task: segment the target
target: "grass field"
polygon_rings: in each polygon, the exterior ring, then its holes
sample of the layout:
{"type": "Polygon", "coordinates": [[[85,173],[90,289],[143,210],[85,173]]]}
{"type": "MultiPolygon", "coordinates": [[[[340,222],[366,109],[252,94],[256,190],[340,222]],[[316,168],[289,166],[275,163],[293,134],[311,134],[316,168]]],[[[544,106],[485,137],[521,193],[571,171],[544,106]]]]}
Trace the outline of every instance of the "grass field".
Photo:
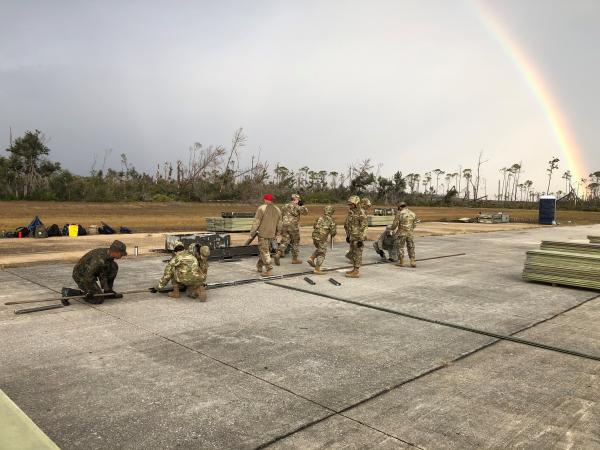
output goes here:
{"type": "MultiPolygon", "coordinates": [[[[14,202],[0,202],[0,230],[13,230],[19,226],[26,226],[37,214],[46,225],[55,223],[61,226],[66,223],[79,223],[85,226],[98,225],[103,221],[114,227],[126,226],[136,231],[147,232],[203,229],[205,222],[203,217],[220,216],[221,211],[254,211],[259,204],[221,203],[185,203],[181,202],[155,203],[136,202],[132,203],[93,203],[16,201],[14,202]]],[[[417,207],[411,208],[422,221],[450,221],[462,217],[473,217],[479,212],[497,212],[496,209],[484,209],[441,207],[417,207]]],[[[558,211],[557,218],[558,222],[580,224],[600,223],[600,212],[566,211],[558,211]]],[[[503,209],[513,217],[529,221],[535,221],[537,217],[537,210],[519,210],[503,209]]],[[[322,213],[323,205],[308,205],[309,215],[302,217],[301,225],[311,225],[318,215],[322,213]]],[[[336,205],[335,218],[341,224],[347,210],[345,205],[336,205]]]]}

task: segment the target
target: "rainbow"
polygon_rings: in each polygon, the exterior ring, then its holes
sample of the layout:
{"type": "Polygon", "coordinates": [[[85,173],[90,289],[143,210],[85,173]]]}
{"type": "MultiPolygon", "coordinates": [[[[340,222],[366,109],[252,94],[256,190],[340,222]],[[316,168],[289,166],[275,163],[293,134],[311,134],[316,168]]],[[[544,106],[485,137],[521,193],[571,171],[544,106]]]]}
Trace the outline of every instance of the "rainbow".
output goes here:
{"type": "Polygon", "coordinates": [[[531,58],[526,54],[524,50],[511,36],[497,17],[479,0],[471,0],[471,3],[484,25],[495,38],[516,66],[535,96],[541,107],[557,140],[563,154],[560,158],[562,167],[571,171],[573,184],[577,183],[581,177],[586,177],[588,173],[584,160],[567,120],[554,96],[531,58]]]}

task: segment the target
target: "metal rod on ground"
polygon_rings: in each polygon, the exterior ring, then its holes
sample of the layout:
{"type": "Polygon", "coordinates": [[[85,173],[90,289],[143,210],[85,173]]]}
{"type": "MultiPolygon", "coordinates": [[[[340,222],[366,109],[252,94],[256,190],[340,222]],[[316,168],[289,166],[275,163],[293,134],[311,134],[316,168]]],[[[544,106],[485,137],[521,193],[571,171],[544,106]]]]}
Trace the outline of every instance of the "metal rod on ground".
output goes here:
{"type": "Polygon", "coordinates": [[[24,314],[29,313],[54,309],[62,308],[65,306],[62,304],[56,304],[52,305],[49,305],[31,308],[28,308],[14,311],[15,314],[24,314]]]}
{"type": "MultiPolygon", "coordinates": [[[[12,301],[4,303],[6,305],[14,305],[32,303],[36,303],[52,301],[61,300],[71,300],[84,299],[86,295],[79,295],[77,296],[72,296],[57,298],[49,298],[36,300],[32,300],[12,301]]],[[[148,288],[136,290],[121,292],[121,294],[133,294],[140,293],[149,292],[149,287],[148,288]]],[[[114,294],[109,293],[105,294],[103,293],[101,294],[95,294],[95,297],[108,297],[114,294]]],[[[166,288],[160,292],[170,292],[173,288],[166,288]]]]}

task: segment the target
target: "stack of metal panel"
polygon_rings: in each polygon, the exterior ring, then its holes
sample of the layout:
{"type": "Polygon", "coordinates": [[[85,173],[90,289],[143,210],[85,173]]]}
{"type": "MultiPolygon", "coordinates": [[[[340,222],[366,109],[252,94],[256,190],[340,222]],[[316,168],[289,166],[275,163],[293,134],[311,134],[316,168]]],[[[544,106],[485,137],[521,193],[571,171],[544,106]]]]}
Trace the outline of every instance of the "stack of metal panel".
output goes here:
{"type": "Polygon", "coordinates": [[[385,226],[392,225],[395,216],[389,215],[369,215],[368,218],[368,225],[374,227],[381,226],[385,226]]]}
{"type": "Polygon", "coordinates": [[[233,218],[211,217],[205,218],[206,226],[207,231],[220,232],[245,232],[250,231],[253,223],[253,218],[233,218]]]}
{"type": "Polygon", "coordinates": [[[540,249],[527,252],[527,256],[522,276],[525,280],[542,282],[600,290],[600,245],[568,242],[542,241],[540,249]]]}
{"type": "Polygon", "coordinates": [[[592,243],[596,244],[600,244],[600,236],[588,236],[589,242],[592,243]]]}

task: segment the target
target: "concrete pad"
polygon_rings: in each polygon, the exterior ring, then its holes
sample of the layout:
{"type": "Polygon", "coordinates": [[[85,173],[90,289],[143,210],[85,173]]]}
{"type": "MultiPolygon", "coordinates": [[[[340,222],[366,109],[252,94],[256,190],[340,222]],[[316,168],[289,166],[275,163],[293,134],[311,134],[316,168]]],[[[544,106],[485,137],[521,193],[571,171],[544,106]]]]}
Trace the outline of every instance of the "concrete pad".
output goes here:
{"type": "Polygon", "coordinates": [[[292,292],[264,284],[257,284],[250,288],[252,295],[248,296],[248,286],[243,286],[209,291],[209,301],[205,304],[183,297],[177,301],[163,295],[141,294],[130,296],[126,302],[105,302],[99,309],[144,329],[163,336],[260,377],[334,410],[339,410],[397,384],[489,343],[492,339],[439,326],[426,324],[309,295],[292,292]]]}
{"type": "Polygon", "coordinates": [[[273,444],[269,448],[276,450],[298,449],[311,450],[321,450],[334,448],[355,449],[378,449],[382,450],[393,449],[401,450],[415,448],[395,438],[342,416],[336,415],[273,444]]]}
{"type": "Polygon", "coordinates": [[[253,448],[264,441],[327,415],[328,411],[308,401],[160,337],[95,310],[88,308],[74,313],[40,315],[2,326],[1,331],[4,350],[0,356],[2,389],[62,448],[253,448]]]}
{"type": "MultiPolygon", "coordinates": [[[[571,436],[576,447],[594,447],[597,416],[597,366],[588,361],[514,344],[491,344],[491,338],[261,283],[210,290],[208,303],[144,292],[95,306],[77,302],[67,308],[16,317],[11,307],[0,304],[0,385],[62,448],[172,448],[253,448],[275,439],[287,448],[362,447],[403,448],[403,441],[434,448],[450,446],[457,448],[502,446],[503,441],[526,447],[551,446],[551,438],[567,447],[571,436]],[[347,408],[353,416],[333,415],[347,408]],[[571,434],[566,433],[566,419],[571,420],[571,434]]],[[[419,258],[467,251],[467,257],[423,261],[416,270],[377,265],[363,267],[361,279],[346,279],[340,271],[324,277],[312,276],[314,288],[299,278],[276,281],[283,284],[502,333],[515,332],[580,303],[595,293],[523,282],[520,278],[525,250],[537,247],[541,239],[580,239],[595,232],[594,227],[573,227],[455,236],[417,238],[419,258]],[[343,283],[338,288],[326,281],[331,275],[343,283]]],[[[596,305],[595,300],[519,335],[583,351],[597,346],[596,305]]],[[[3,300],[52,297],[64,285],[71,285],[72,263],[0,270],[0,282],[9,287],[0,294],[3,300]]],[[[161,277],[165,256],[143,258],[128,257],[121,261],[116,289],[124,291],[149,287],[161,277]]],[[[236,262],[211,264],[208,282],[258,278],[254,258],[236,262]]],[[[339,245],[327,256],[327,266],[346,266],[345,246],[339,245]]],[[[275,275],[309,270],[308,265],[292,265],[287,257],[275,271],[275,275]]],[[[364,263],[380,261],[378,255],[365,249],[364,263]]],[[[311,246],[300,249],[304,260],[312,251],[311,246]]]]}
{"type": "Polygon", "coordinates": [[[377,398],[344,414],[369,425],[376,425],[379,430],[423,448],[471,449],[486,448],[600,448],[600,436],[597,425],[600,421],[600,365],[596,362],[502,341],[443,369],[377,398]]]}

